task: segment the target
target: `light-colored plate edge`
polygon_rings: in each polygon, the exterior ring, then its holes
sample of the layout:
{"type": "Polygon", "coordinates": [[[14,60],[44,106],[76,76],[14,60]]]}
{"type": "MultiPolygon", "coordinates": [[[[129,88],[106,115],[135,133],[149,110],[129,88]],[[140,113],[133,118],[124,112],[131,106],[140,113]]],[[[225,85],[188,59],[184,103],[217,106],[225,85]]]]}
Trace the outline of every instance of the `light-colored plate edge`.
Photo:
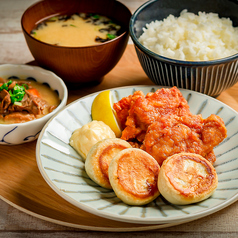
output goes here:
{"type": "MultiPolygon", "coordinates": [[[[51,181],[50,182],[48,176],[42,166],[39,154],[41,139],[44,133],[44,132],[48,125],[60,112],[53,117],[49,120],[42,130],[37,141],[36,150],[36,154],[37,164],[40,171],[43,177],[48,184],[53,190],[67,201],[79,208],[95,215],[123,222],[133,223],[140,224],[158,224],[175,223],[182,222],[182,223],[201,218],[207,216],[225,208],[238,200],[238,192],[236,194],[226,201],[213,207],[206,210],[198,213],[198,214],[194,213],[186,216],[186,218],[177,217],[169,220],[152,218],[148,219],[141,218],[127,217],[125,218],[103,212],[99,212],[95,209],[87,206],[83,204],[77,202],[73,199],[67,195],[59,191],[58,187],[51,181]]],[[[235,113],[238,114],[234,109],[216,99],[204,94],[186,89],[177,88],[181,91],[185,91],[189,93],[197,94],[214,101],[218,102],[231,110],[235,113]]],[[[163,88],[172,88],[170,87],[161,86],[153,85],[131,85],[133,86],[128,86],[112,88],[109,90],[118,90],[132,88],[141,87],[154,88],[158,89],[163,88]]],[[[71,105],[88,97],[96,95],[105,90],[100,91],[96,92],[76,100],[67,105],[64,109],[67,109],[71,105]]]]}

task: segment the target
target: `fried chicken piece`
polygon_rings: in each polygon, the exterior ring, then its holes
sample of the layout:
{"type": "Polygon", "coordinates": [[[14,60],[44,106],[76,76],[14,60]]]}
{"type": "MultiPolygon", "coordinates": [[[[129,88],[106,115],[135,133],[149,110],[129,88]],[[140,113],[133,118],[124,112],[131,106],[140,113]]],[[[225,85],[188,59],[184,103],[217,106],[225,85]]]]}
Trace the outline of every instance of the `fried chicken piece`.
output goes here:
{"type": "Polygon", "coordinates": [[[164,115],[169,116],[167,115],[174,116],[174,115],[181,116],[190,114],[189,107],[181,92],[175,87],[169,89],[162,88],[154,93],[148,93],[145,97],[143,94],[136,92],[131,96],[124,98],[114,105],[114,110],[116,111],[122,125],[125,125],[125,128],[122,133],[122,139],[127,140],[131,140],[136,138],[139,141],[144,141],[142,135],[145,135],[148,127],[154,122],[160,120],[164,115]],[[127,111],[127,116],[125,112],[125,111],[127,111]],[[120,108],[120,111],[117,109],[120,108]]]}
{"type": "Polygon", "coordinates": [[[141,97],[143,98],[145,97],[142,91],[137,91],[132,95],[130,95],[127,97],[122,98],[119,102],[113,104],[113,108],[115,111],[118,119],[122,128],[124,129],[126,126],[127,117],[129,116],[129,111],[131,107],[134,103],[136,100],[136,99],[141,97]]]}
{"type": "Polygon", "coordinates": [[[188,152],[200,154],[212,163],[214,163],[216,159],[213,149],[216,146],[226,137],[226,129],[223,121],[219,116],[213,115],[204,120],[201,115],[194,115],[190,112],[188,104],[180,91],[175,87],[172,88],[163,88],[158,90],[154,93],[150,92],[145,96],[141,91],[137,91],[133,94],[120,100],[119,102],[114,104],[114,109],[123,127],[121,139],[128,141],[133,147],[143,149],[152,155],[158,162],[160,166],[167,157],[180,152],[188,152]]]}
{"type": "Polygon", "coordinates": [[[163,161],[168,157],[174,154],[182,152],[187,152],[199,154],[208,159],[211,163],[215,163],[215,155],[213,149],[216,146],[226,138],[227,132],[223,120],[219,116],[213,115],[210,116],[206,119],[202,119],[201,115],[195,115],[191,116],[184,116],[180,118],[176,117],[170,120],[167,117],[166,123],[156,122],[150,125],[148,129],[146,134],[145,139],[141,148],[146,151],[154,157],[161,166],[163,161]]]}

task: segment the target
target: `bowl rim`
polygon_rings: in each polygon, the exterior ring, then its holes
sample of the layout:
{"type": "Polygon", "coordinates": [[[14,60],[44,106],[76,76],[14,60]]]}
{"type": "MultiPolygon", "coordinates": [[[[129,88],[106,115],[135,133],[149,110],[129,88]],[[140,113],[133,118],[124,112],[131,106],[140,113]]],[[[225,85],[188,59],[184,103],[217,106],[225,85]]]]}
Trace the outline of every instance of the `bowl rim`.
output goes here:
{"type": "Polygon", "coordinates": [[[154,4],[152,3],[156,2],[160,0],[149,0],[143,4],[138,8],[136,10],[132,15],[129,24],[129,32],[133,42],[134,42],[135,46],[139,48],[141,51],[145,52],[150,56],[166,63],[173,64],[191,66],[207,66],[219,64],[222,64],[238,59],[238,53],[222,58],[217,59],[208,61],[191,61],[179,60],[166,57],[158,54],[150,50],[141,44],[138,40],[135,34],[134,29],[135,19],[142,10],[149,5],[154,4]]]}
{"type": "Polygon", "coordinates": [[[41,73],[46,73],[49,75],[50,75],[56,79],[61,86],[63,90],[63,96],[58,106],[51,112],[42,117],[29,121],[20,123],[0,124],[0,127],[8,128],[12,128],[14,126],[28,126],[35,123],[43,121],[47,121],[53,116],[62,110],[65,106],[67,102],[68,98],[68,90],[65,83],[64,82],[61,78],[51,71],[49,70],[44,69],[38,66],[27,65],[23,64],[3,64],[1,65],[0,66],[0,70],[1,72],[1,68],[8,67],[20,67],[24,66],[24,68],[30,68],[36,71],[43,72],[41,73]]]}
{"type": "MultiPolygon", "coordinates": [[[[26,14],[26,12],[31,10],[34,6],[39,4],[45,0],[41,0],[39,1],[38,1],[29,6],[23,13],[21,17],[21,27],[24,33],[33,40],[37,41],[37,42],[42,44],[48,46],[61,49],[68,49],[72,50],[77,49],[84,49],[97,47],[106,45],[111,43],[120,39],[126,35],[129,35],[129,26],[118,36],[113,39],[110,40],[99,44],[90,45],[82,46],[62,46],[50,44],[39,40],[35,38],[30,34],[27,32],[25,28],[23,23],[23,19],[26,14]]],[[[131,17],[132,15],[132,14],[128,7],[121,2],[117,0],[113,0],[116,2],[121,5],[127,10],[130,15],[131,17]]],[[[54,14],[50,15],[49,16],[42,19],[46,19],[49,17],[60,15],[57,13],[54,14]]]]}

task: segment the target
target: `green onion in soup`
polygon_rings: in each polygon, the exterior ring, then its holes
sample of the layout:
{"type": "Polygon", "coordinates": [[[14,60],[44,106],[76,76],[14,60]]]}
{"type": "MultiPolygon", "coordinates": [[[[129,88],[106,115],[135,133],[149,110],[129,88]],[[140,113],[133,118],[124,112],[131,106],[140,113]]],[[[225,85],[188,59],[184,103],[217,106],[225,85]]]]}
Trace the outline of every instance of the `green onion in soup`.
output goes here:
{"type": "Polygon", "coordinates": [[[61,15],[52,17],[45,20],[41,22],[31,31],[31,35],[35,38],[43,42],[50,44],[61,46],[76,47],[93,45],[105,42],[112,40],[121,34],[122,30],[121,26],[110,19],[108,17],[97,14],[91,13],[77,13],[70,15],[61,15]]]}

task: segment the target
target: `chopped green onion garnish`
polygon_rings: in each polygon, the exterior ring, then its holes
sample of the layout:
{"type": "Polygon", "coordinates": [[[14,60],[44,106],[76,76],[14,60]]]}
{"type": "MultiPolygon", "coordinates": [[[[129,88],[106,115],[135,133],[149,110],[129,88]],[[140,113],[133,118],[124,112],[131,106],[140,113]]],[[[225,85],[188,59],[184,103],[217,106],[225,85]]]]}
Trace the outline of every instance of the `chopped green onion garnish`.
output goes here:
{"type": "Polygon", "coordinates": [[[75,25],[71,24],[70,25],[70,26],[75,27],[77,27],[75,25]]]}
{"type": "Polygon", "coordinates": [[[58,18],[56,15],[55,17],[52,17],[48,20],[57,20],[58,18]]]}
{"type": "Polygon", "coordinates": [[[29,89],[29,86],[26,84],[22,84],[22,85],[25,89],[29,89]]]}
{"type": "Polygon", "coordinates": [[[112,39],[116,38],[116,35],[112,34],[107,34],[107,38],[112,39]]]}
{"type": "Polygon", "coordinates": [[[4,90],[2,89],[8,90],[8,86],[12,83],[12,80],[7,81],[9,82],[3,84],[0,88],[0,91],[4,90]]]}
{"type": "Polygon", "coordinates": [[[96,19],[99,19],[101,17],[98,15],[93,15],[92,17],[96,19]]]}
{"type": "Polygon", "coordinates": [[[21,106],[22,106],[22,103],[20,102],[14,102],[14,105],[21,106]]]}
{"type": "Polygon", "coordinates": [[[8,91],[9,90],[9,92],[12,104],[13,103],[18,102],[22,100],[25,94],[25,89],[28,89],[28,85],[24,84],[21,86],[17,84],[14,86],[12,90],[10,90],[9,89],[9,85],[11,85],[12,81],[13,80],[9,80],[8,82],[3,84],[0,88],[0,92],[1,91],[4,89],[8,91]]]}

